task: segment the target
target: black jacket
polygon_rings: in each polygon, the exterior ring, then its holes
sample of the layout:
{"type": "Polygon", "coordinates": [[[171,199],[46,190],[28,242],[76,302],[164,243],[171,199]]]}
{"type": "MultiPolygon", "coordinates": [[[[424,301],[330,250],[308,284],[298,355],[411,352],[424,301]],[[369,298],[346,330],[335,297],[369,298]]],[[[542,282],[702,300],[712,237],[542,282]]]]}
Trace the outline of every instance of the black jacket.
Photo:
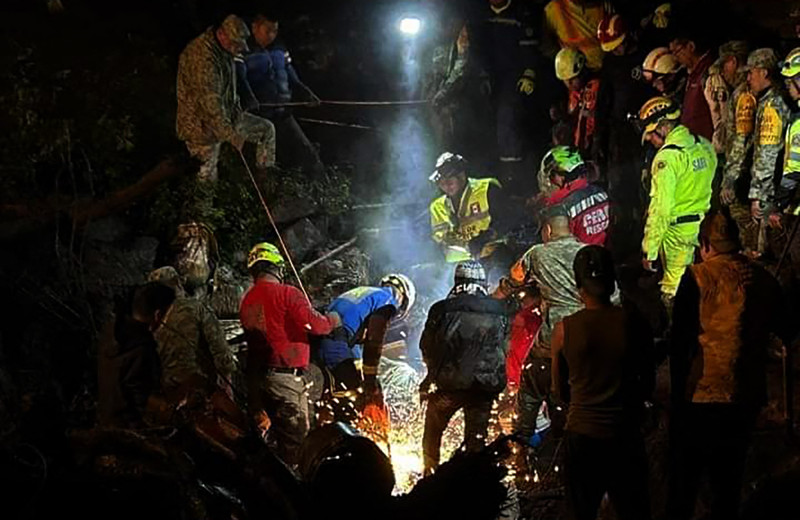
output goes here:
{"type": "Polygon", "coordinates": [[[419,345],[429,372],[427,380],[436,384],[437,389],[446,391],[476,389],[491,392],[501,392],[506,384],[505,368],[507,348],[508,311],[504,303],[491,297],[462,294],[437,302],[431,307],[419,345]]]}

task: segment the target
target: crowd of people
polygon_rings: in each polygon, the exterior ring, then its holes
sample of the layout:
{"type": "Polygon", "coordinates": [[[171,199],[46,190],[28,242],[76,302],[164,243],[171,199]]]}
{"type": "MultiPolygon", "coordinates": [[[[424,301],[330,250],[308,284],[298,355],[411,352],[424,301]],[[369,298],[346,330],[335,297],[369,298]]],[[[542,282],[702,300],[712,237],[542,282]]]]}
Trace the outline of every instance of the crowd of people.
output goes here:
{"type": "MultiPolygon", "coordinates": [[[[483,448],[493,408],[502,391],[515,396],[515,438],[535,449],[552,438],[564,439],[566,503],[572,519],[594,519],[606,492],[621,519],[651,518],[642,417],[652,400],[658,363],[654,336],[667,342],[671,385],[669,518],[692,518],[702,468],[710,468],[713,518],[737,518],[747,445],[758,413],[766,399],[766,363],[772,335],[790,352],[796,331],[787,316],[795,307],[799,258],[795,189],[800,171],[800,126],[793,110],[800,98],[800,48],[784,53],[736,39],[714,47],[705,32],[672,19],[670,4],[655,6],[641,22],[600,2],[488,0],[483,18],[460,23],[455,40],[438,53],[437,78],[427,86],[442,152],[429,178],[443,193],[430,204],[431,239],[442,247],[441,263],[452,266],[452,290],[429,309],[419,345],[427,370],[419,395],[427,403],[423,444],[425,475],[439,467],[442,434],[456,410],[464,409],[466,451],[483,448]],[[633,254],[641,276],[660,275],[660,294],[668,325],[654,332],[627,294],[618,272],[633,254]],[[468,160],[475,109],[494,111],[498,177],[473,178],[468,160]],[[763,266],[778,263],[778,279],[763,266]],[[484,93],[485,106],[472,106],[484,93]]],[[[243,401],[232,385],[236,371],[245,372],[247,416],[289,466],[297,466],[304,438],[320,419],[389,427],[378,370],[389,324],[406,318],[416,299],[415,284],[405,274],[388,274],[375,286],[356,287],[338,296],[319,313],[302,291],[285,280],[283,252],[269,242],[255,244],[246,263],[253,283],[241,302],[240,317],[248,352],[237,361],[212,311],[182,290],[179,273],[170,267],[158,269],[111,323],[100,370],[108,398],[100,408],[103,423],[132,428],[153,420],[153,414],[202,418],[243,401]]],[[[288,109],[294,88],[313,103],[320,100],[300,81],[285,47],[276,41],[279,21],[265,13],[248,24],[234,14],[190,43],[181,56],[178,74],[178,135],[201,164],[199,180],[213,182],[221,143],[256,143],[257,170],[264,176],[275,163],[275,139],[302,151],[304,169],[320,172],[319,158],[288,109]]]]}

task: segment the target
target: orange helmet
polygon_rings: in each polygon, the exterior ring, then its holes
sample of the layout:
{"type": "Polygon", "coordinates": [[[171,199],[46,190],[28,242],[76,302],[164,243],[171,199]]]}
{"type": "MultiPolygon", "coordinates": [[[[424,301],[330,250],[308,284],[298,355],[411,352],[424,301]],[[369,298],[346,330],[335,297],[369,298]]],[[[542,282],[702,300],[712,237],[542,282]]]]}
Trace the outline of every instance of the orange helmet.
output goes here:
{"type": "Polygon", "coordinates": [[[617,14],[610,15],[612,16],[607,15],[602,18],[597,29],[597,37],[600,43],[602,50],[606,52],[611,52],[623,42],[627,34],[627,28],[621,16],[617,14]]]}

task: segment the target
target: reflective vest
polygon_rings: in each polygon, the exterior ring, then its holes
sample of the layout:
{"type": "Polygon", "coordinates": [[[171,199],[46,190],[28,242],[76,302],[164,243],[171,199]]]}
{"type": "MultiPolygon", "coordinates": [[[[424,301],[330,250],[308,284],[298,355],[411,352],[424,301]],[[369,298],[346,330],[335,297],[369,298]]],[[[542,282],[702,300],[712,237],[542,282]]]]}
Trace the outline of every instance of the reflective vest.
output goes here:
{"type": "Polygon", "coordinates": [[[545,13],[547,24],[556,34],[562,46],[580,50],[586,56],[588,67],[594,70],[600,70],[604,54],[597,38],[597,28],[604,14],[604,9],[602,5],[586,6],[572,0],[553,0],[545,6],[545,13]]]}
{"type": "Polygon", "coordinates": [[[467,248],[470,241],[491,226],[491,218],[488,197],[488,193],[491,186],[500,187],[499,181],[493,178],[477,179],[469,178],[461,197],[458,209],[454,208],[451,200],[447,195],[443,195],[432,202],[430,206],[432,237],[435,242],[449,246],[446,252],[446,258],[448,262],[456,262],[471,259],[467,248]]]}
{"type": "Polygon", "coordinates": [[[786,133],[785,143],[783,176],[794,172],[800,172],[800,115],[797,115],[790,123],[786,133]]]}
{"type": "Polygon", "coordinates": [[[707,139],[694,135],[684,125],[679,125],[668,134],[663,145],[657,153],[652,162],[652,175],[651,196],[643,243],[643,250],[648,260],[655,260],[662,246],[665,236],[672,231],[694,235],[691,240],[697,242],[696,234],[701,220],[710,207],[713,179],[717,164],[717,157],[713,145],[707,139]]]}

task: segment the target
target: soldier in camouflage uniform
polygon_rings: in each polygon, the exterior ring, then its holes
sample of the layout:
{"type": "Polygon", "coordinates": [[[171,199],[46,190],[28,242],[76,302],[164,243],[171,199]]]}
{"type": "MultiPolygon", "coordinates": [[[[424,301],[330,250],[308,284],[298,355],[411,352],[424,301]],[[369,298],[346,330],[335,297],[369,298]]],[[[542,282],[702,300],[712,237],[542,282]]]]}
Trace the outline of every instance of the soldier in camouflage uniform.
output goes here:
{"type": "Polygon", "coordinates": [[[235,357],[225,338],[223,329],[213,312],[200,301],[183,297],[175,298],[175,291],[163,282],[149,282],[137,293],[132,307],[135,320],[148,324],[154,336],[161,365],[161,389],[168,402],[175,405],[187,399],[189,408],[198,406],[220,386],[227,389],[227,384],[236,366],[235,357]]]}
{"type": "Polygon", "coordinates": [[[570,233],[568,216],[562,205],[549,209],[548,219],[543,231],[544,244],[533,245],[512,268],[508,285],[501,283],[500,296],[512,286],[534,283],[539,287],[543,301],[543,324],[526,360],[521,378],[517,409],[518,417],[515,430],[527,438],[532,438],[536,425],[536,419],[541,405],[550,395],[551,378],[550,369],[551,362],[550,341],[553,327],[565,317],[583,308],[574,277],[573,262],[578,251],[586,246],[570,233]]]}
{"type": "Polygon", "coordinates": [[[751,203],[751,217],[759,222],[758,252],[763,253],[766,246],[766,228],[767,218],[776,211],[775,188],[776,175],[780,176],[782,165],[779,160],[784,146],[784,131],[789,121],[790,113],[789,107],[783,99],[780,90],[774,83],[778,61],[776,54],[772,49],[762,48],[754,51],[748,56],[747,67],[748,72],[747,81],[751,90],[758,100],[755,119],[753,161],[748,197],[751,203]]]}
{"type": "Polygon", "coordinates": [[[720,198],[723,205],[727,205],[731,215],[738,225],[742,246],[747,250],[757,250],[758,225],[751,219],[748,195],[750,177],[749,173],[752,161],[753,130],[755,125],[756,99],[752,93],[746,80],[747,73],[746,64],[746,44],[742,42],[729,42],[720,47],[720,57],[717,63],[728,86],[733,89],[727,108],[725,124],[725,160],[721,194],[720,198]]]}
{"type": "Polygon", "coordinates": [[[222,142],[228,142],[240,151],[246,141],[256,144],[256,164],[261,170],[275,164],[275,130],[273,124],[267,120],[242,111],[237,93],[234,57],[247,50],[246,38],[251,34],[244,21],[230,14],[217,29],[210,28],[188,44],[179,57],[177,84],[177,98],[178,102],[176,128],[178,137],[183,140],[192,156],[198,158],[202,163],[198,176],[200,180],[213,181],[217,180],[217,163],[222,142]]]}

